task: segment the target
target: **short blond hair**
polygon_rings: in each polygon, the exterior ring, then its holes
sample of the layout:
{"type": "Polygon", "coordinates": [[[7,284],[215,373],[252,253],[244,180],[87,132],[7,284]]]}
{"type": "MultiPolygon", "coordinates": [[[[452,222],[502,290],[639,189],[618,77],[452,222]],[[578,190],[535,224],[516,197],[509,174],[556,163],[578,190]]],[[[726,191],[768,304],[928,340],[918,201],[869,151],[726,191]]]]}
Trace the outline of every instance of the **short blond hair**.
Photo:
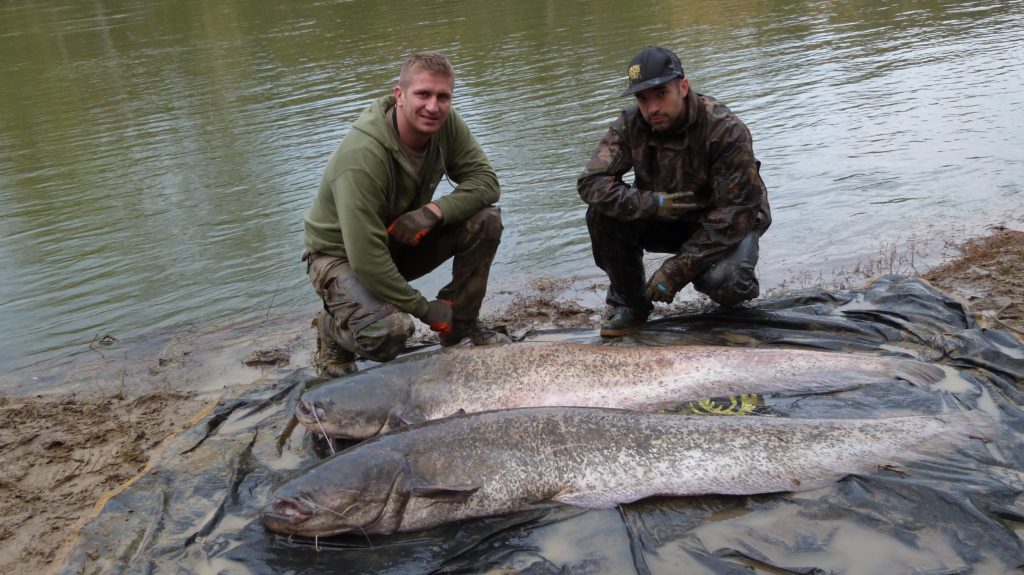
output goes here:
{"type": "Polygon", "coordinates": [[[412,75],[415,71],[424,70],[440,76],[449,78],[454,82],[455,75],[454,70],[446,56],[440,52],[432,51],[426,51],[413,54],[406,59],[401,68],[398,84],[403,89],[408,87],[412,75]]]}

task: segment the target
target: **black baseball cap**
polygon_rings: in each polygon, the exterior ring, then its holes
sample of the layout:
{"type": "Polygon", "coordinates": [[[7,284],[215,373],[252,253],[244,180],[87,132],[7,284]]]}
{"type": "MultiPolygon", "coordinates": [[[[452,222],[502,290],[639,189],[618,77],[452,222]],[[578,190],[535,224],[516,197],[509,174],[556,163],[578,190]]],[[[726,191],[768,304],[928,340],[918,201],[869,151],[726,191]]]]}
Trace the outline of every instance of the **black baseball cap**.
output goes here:
{"type": "Polygon", "coordinates": [[[664,47],[648,46],[632,59],[627,71],[629,82],[629,87],[621,96],[628,96],[643,90],[663,84],[675,78],[685,78],[682,65],[675,53],[664,47]]]}

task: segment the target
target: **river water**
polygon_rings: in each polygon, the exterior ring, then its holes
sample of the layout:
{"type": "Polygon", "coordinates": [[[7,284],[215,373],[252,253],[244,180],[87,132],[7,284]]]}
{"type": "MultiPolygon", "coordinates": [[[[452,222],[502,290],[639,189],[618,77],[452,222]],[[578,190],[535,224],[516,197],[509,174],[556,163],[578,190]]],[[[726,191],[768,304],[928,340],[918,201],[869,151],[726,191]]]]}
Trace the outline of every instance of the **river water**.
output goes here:
{"type": "MultiPolygon", "coordinates": [[[[106,333],[125,340],[161,330],[316,309],[317,303],[300,265],[302,220],[328,156],[367,102],[391,89],[404,56],[423,48],[447,52],[458,72],[454,102],[489,155],[502,183],[505,236],[492,272],[492,290],[518,290],[538,278],[574,277],[601,283],[603,276],[593,262],[574,180],[621,105],[627,61],[646,44],[662,44],[679,52],[693,88],[728,104],[752,129],[775,220],[763,241],[759,271],[768,289],[875,263],[917,267],[940,258],[942,249],[920,245],[983,233],[993,223],[1021,228],[1024,170],[1024,1],[706,1],[702,0],[489,2],[470,0],[270,2],[266,0],[46,1],[0,3],[0,333],[0,374],[83,351],[106,333]]],[[[415,284],[430,293],[446,280],[442,271],[415,284]]]]}

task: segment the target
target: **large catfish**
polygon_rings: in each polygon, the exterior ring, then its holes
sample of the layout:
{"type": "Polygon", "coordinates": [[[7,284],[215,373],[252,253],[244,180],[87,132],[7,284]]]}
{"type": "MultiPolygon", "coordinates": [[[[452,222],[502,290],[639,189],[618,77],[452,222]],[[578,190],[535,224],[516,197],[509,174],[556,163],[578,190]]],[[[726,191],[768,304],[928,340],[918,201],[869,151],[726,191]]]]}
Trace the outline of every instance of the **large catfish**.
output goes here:
{"type": "Polygon", "coordinates": [[[406,424],[441,418],[459,413],[534,406],[588,406],[655,411],[689,401],[749,393],[824,392],[901,379],[917,385],[941,380],[945,373],[936,366],[906,358],[794,349],[737,348],[720,346],[627,347],[550,342],[537,342],[501,346],[452,348],[397,361],[324,384],[305,393],[296,409],[296,418],[311,431],[333,437],[362,440],[406,424]]]}
{"type": "Polygon", "coordinates": [[[415,425],[363,442],[315,465],[281,485],[263,512],[263,524],[274,532],[318,537],[344,533],[388,533],[418,530],[463,519],[495,515],[560,504],[603,509],[655,495],[750,494],[811,489],[828,484],[850,474],[869,474],[882,464],[895,465],[928,456],[938,456],[966,446],[970,437],[984,437],[993,432],[994,422],[979,411],[879,419],[818,419],[694,416],[589,408],[539,407],[475,413],[415,425]]]}

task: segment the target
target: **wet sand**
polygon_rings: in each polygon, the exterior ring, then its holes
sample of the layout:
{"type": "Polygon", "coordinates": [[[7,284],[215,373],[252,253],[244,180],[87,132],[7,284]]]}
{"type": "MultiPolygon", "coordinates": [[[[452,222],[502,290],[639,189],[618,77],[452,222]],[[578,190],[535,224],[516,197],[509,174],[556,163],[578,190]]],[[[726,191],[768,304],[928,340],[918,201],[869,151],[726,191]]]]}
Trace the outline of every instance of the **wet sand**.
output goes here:
{"type": "MultiPolygon", "coordinates": [[[[165,441],[203,417],[222,399],[240,396],[249,385],[276,379],[291,370],[309,367],[316,336],[309,323],[310,314],[245,321],[229,325],[159,334],[140,342],[98,341],[90,345],[90,352],[58,365],[41,366],[0,381],[6,391],[0,399],[0,495],[8,510],[0,520],[0,573],[46,572],[57,568],[80,526],[98,514],[106,500],[128,485],[160,458],[165,441]]],[[[1024,341],[1024,233],[995,227],[991,235],[960,245],[960,256],[922,275],[939,289],[962,298],[986,326],[1016,332],[1024,341]]],[[[485,320],[520,336],[532,329],[595,326],[601,316],[599,286],[580,286],[571,280],[542,279],[520,292],[495,292],[485,320]]],[[[436,341],[428,330],[417,332],[416,343],[426,345],[436,341]]],[[[690,305],[658,309],[664,313],[689,309],[690,305]]]]}

